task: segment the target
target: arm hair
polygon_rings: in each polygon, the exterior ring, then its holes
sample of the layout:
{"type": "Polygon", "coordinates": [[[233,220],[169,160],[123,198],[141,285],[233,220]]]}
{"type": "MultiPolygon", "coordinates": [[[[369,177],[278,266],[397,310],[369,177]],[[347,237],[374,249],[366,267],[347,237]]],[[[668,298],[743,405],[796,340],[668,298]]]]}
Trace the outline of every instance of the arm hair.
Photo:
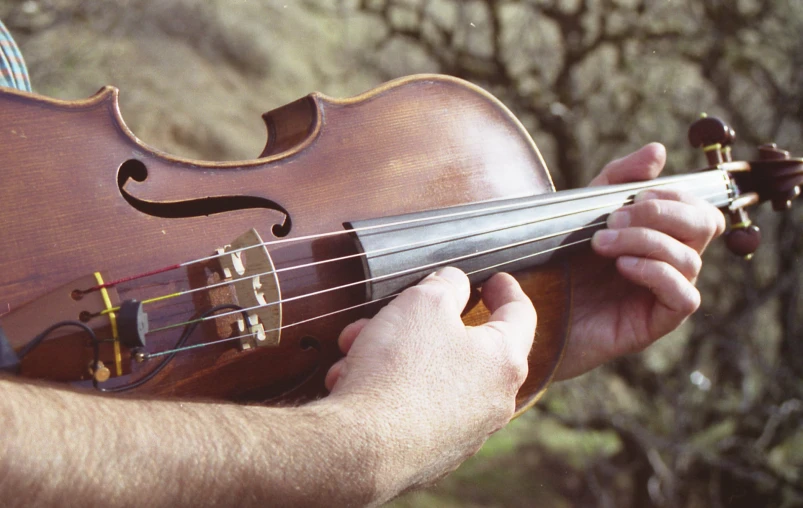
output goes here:
{"type": "Polygon", "coordinates": [[[360,506],[379,503],[393,497],[396,492],[379,492],[377,481],[381,467],[365,426],[346,405],[327,399],[300,407],[273,408],[205,402],[147,400],[95,395],[45,385],[0,378],[0,494],[5,506],[53,506],[71,504],[118,506],[235,506],[360,506]]]}

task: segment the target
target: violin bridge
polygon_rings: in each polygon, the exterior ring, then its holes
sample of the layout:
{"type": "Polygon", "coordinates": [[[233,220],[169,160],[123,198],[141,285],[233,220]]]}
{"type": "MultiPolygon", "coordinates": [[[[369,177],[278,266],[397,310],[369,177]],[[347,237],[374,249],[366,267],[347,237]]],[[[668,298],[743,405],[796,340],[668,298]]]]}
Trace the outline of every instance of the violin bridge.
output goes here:
{"type": "Polygon", "coordinates": [[[236,239],[229,245],[218,251],[225,281],[229,280],[234,288],[238,304],[246,310],[247,320],[240,316],[237,321],[236,327],[241,335],[246,335],[240,339],[241,348],[245,350],[257,347],[274,347],[279,345],[281,329],[281,295],[278,278],[271,258],[260,236],[252,229],[236,239]]]}

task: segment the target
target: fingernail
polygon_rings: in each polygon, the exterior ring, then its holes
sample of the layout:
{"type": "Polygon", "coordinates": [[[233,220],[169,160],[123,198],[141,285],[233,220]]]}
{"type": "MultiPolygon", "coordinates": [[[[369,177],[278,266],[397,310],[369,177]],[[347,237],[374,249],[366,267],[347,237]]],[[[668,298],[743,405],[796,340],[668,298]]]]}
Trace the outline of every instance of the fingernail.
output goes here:
{"type": "Polygon", "coordinates": [[[614,230],[606,229],[595,232],[593,238],[593,242],[598,246],[606,246],[612,243],[618,238],[619,232],[614,230]]]}
{"type": "Polygon", "coordinates": [[[623,256],[619,258],[619,262],[622,267],[633,267],[638,263],[639,259],[640,258],[629,256],[623,256]]]}
{"type": "Polygon", "coordinates": [[[619,210],[610,214],[608,218],[607,223],[608,227],[614,229],[620,229],[625,228],[629,226],[631,221],[631,215],[629,211],[625,210],[619,210]]]}
{"type": "Polygon", "coordinates": [[[634,199],[634,202],[639,202],[658,198],[658,194],[650,190],[648,190],[637,194],[634,199]]]}

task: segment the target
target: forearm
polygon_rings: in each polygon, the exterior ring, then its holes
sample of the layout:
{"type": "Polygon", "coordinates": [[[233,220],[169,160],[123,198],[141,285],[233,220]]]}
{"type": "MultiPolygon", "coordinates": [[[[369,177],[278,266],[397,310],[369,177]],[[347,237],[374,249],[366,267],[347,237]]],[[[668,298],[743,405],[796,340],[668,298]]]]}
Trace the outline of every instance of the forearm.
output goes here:
{"type": "Polygon", "coordinates": [[[341,404],[322,402],[298,408],[247,407],[225,404],[124,399],[103,397],[0,379],[0,427],[2,434],[0,462],[0,493],[4,505],[59,505],[68,500],[93,505],[278,505],[283,506],[362,505],[393,494],[378,491],[375,472],[382,469],[372,454],[367,432],[341,404]]]}

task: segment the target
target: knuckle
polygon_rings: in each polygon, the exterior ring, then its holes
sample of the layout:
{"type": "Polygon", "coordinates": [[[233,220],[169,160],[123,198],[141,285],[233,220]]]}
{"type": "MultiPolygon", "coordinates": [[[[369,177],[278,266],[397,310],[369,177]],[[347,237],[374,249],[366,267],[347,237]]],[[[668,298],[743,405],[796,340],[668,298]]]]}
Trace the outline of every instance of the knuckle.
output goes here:
{"type": "Polygon", "coordinates": [[[659,200],[655,199],[651,199],[640,203],[642,209],[641,214],[643,215],[643,219],[647,221],[653,221],[661,216],[663,212],[661,205],[659,200]]]}

